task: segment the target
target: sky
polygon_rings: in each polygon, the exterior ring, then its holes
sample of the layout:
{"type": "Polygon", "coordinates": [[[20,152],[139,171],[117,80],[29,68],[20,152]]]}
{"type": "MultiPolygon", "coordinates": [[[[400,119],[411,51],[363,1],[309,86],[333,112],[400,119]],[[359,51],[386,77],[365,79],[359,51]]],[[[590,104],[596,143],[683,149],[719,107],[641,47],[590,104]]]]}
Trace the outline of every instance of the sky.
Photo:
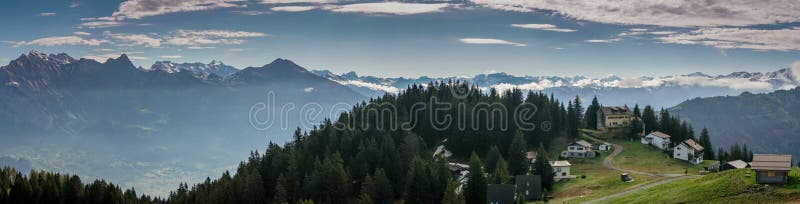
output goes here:
{"type": "Polygon", "coordinates": [[[34,50],[50,53],[67,53],[76,58],[88,58],[100,61],[126,53],[137,66],[148,68],[156,61],[167,60],[178,62],[209,62],[216,59],[237,67],[262,66],[277,58],[289,59],[309,69],[326,69],[338,73],[355,71],[361,75],[388,77],[449,76],[470,76],[483,73],[504,72],[516,75],[547,76],[581,76],[597,77],[611,74],[630,77],[679,75],[692,73],[725,74],[736,71],[765,72],[786,68],[800,59],[800,0],[734,0],[730,1],[662,0],[613,0],[579,1],[523,0],[401,1],[325,0],[109,0],[83,1],[30,0],[4,2],[0,10],[0,64],[6,64],[23,53],[34,50]]]}

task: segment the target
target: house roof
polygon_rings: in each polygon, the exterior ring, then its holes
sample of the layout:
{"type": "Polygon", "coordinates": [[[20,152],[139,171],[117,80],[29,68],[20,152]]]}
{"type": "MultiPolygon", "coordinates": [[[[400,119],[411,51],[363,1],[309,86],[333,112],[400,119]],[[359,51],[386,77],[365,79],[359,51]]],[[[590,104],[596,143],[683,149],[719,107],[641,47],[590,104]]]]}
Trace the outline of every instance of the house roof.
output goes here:
{"type": "Polygon", "coordinates": [[[592,145],[592,144],[584,140],[581,140],[577,141],[569,145],[569,146],[578,145],[585,147],[591,147],[592,145]]]}
{"type": "Polygon", "coordinates": [[[564,166],[571,166],[571,165],[568,161],[564,160],[559,160],[557,161],[550,161],[551,166],[563,167],[564,166]]]}
{"type": "Polygon", "coordinates": [[[751,163],[751,169],[756,170],[785,170],[787,171],[791,169],[792,156],[790,155],[763,154],[755,154],[751,163]]]}
{"type": "Polygon", "coordinates": [[[733,161],[727,162],[727,164],[734,167],[738,169],[742,169],[747,167],[748,164],[745,162],[741,160],[737,160],[733,161]]]}
{"type": "Polygon", "coordinates": [[[630,114],[630,109],[626,106],[607,106],[601,108],[600,111],[607,115],[612,114],[630,114]]]}
{"type": "Polygon", "coordinates": [[[662,132],[658,131],[654,131],[647,135],[650,135],[664,139],[667,139],[671,137],[671,136],[662,132]]]}
{"type": "Polygon", "coordinates": [[[705,149],[695,141],[692,139],[688,139],[683,142],[687,147],[689,147],[697,151],[702,151],[705,149]]]}

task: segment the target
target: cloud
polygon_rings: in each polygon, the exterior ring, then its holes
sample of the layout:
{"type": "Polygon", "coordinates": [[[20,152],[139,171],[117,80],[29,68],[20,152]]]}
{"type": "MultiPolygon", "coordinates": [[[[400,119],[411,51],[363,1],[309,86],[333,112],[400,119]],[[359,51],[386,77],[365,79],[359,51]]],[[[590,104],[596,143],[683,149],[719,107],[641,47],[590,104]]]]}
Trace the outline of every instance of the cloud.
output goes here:
{"type": "Polygon", "coordinates": [[[161,57],[159,58],[172,59],[179,59],[183,57],[180,55],[163,55],[158,57],[161,57]]]}
{"type": "Polygon", "coordinates": [[[73,32],[74,35],[87,36],[92,34],[88,32],[76,31],[78,32],[73,32]]]}
{"type": "Polygon", "coordinates": [[[322,8],[333,12],[350,13],[382,14],[397,15],[412,15],[417,14],[441,12],[451,4],[445,3],[435,3],[431,4],[425,3],[415,3],[393,2],[377,2],[373,3],[362,3],[339,5],[329,5],[322,8]]]}
{"type": "Polygon", "coordinates": [[[80,3],[76,2],[73,2],[69,4],[69,8],[76,8],[80,6],[80,3]]]}
{"type": "Polygon", "coordinates": [[[270,35],[264,33],[243,31],[217,30],[177,30],[170,36],[165,37],[164,40],[166,44],[181,46],[186,46],[190,49],[201,49],[210,48],[205,45],[224,44],[228,45],[233,44],[241,44],[247,42],[241,38],[265,37],[270,35]]]}
{"type": "Polygon", "coordinates": [[[136,46],[143,45],[147,47],[161,47],[161,39],[154,38],[144,34],[138,34],[116,33],[112,33],[107,31],[103,34],[113,39],[121,42],[125,44],[117,44],[123,46],[136,46]]]}
{"type": "Polygon", "coordinates": [[[608,0],[586,1],[541,1],[519,0],[470,0],[471,2],[484,7],[492,9],[521,12],[548,11],[574,19],[614,24],[652,25],[674,27],[703,27],[726,26],[743,26],[782,23],[800,22],[800,12],[796,12],[800,5],[800,1],[780,0],[753,0],[719,1],[673,0],[669,1],[657,0],[608,0]]]}
{"type": "Polygon", "coordinates": [[[246,5],[240,4],[246,0],[183,0],[179,1],[171,0],[128,0],[119,4],[118,10],[114,12],[111,16],[120,19],[140,19],[144,17],[154,16],[172,13],[209,10],[221,8],[242,7],[246,5]]]}
{"type": "Polygon", "coordinates": [[[244,15],[248,15],[252,16],[268,14],[269,12],[260,11],[250,10],[248,11],[234,11],[234,13],[236,13],[244,15]]]}
{"type": "Polygon", "coordinates": [[[307,92],[311,92],[315,90],[313,87],[306,87],[308,88],[304,88],[304,92],[309,93],[307,92]]]}
{"type": "Polygon", "coordinates": [[[690,45],[700,45],[713,47],[721,49],[748,49],[764,51],[768,51],[772,50],[781,51],[800,50],[800,27],[795,27],[783,29],[769,30],[743,28],[703,28],[684,33],[672,34],[655,38],[662,43],[690,45]]]}
{"type": "Polygon", "coordinates": [[[316,9],[319,7],[315,6],[279,6],[277,7],[273,7],[270,9],[271,11],[284,12],[302,12],[316,9]]]}
{"type": "Polygon", "coordinates": [[[529,29],[533,29],[550,31],[561,32],[573,32],[578,31],[573,29],[559,28],[557,26],[550,24],[512,24],[512,27],[515,27],[529,29]]]}
{"type": "Polygon", "coordinates": [[[611,39],[593,39],[585,40],[585,42],[590,43],[609,43],[616,42],[622,40],[619,38],[613,38],[611,39]]]}
{"type": "Polygon", "coordinates": [[[118,26],[123,24],[122,22],[114,21],[110,21],[101,20],[97,21],[93,21],[85,22],[80,24],[81,27],[92,28],[101,28],[118,26]]]}
{"type": "Polygon", "coordinates": [[[108,43],[108,40],[100,39],[85,39],[81,37],[77,36],[56,36],[50,37],[41,38],[30,41],[24,41],[14,42],[14,47],[25,46],[29,45],[48,46],[73,45],[78,45],[97,46],[104,43],[108,43]]]}
{"type": "Polygon", "coordinates": [[[795,81],[800,81],[800,60],[798,60],[791,64],[790,69],[791,74],[795,81]]]}
{"type": "Polygon", "coordinates": [[[463,43],[470,44],[487,44],[504,45],[523,46],[527,46],[526,44],[518,43],[499,39],[483,38],[462,38],[458,40],[463,43]]]}
{"type": "Polygon", "coordinates": [[[50,16],[55,16],[56,14],[57,13],[49,12],[45,12],[37,14],[37,16],[47,17],[50,16]]]}
{"type": "Polygon", "coordinates": [[[246,49],[240,48],[232,48],[227,50],[230,52],[239,52],[246,51],[246,49]]]}
{"type": "Polygon", "coordinates": [[[262,4],[298,4],[302,3],[307,4],[320,4],[335,3],[339,1],[337,0],[263,0],[259,2],[262,4]]]}
{"type": "Polygon", "coordinates": [[[134,54],[142,54],[142,52],[129,52],[127,53],[109,53],[97,55],[88,55],[81,57],[84,58],[94,60],[103,63],[109,59],[112,58],[117,58],[121,56],[122,54],[126,54],[129,59],[132,60],[145,60],[149,59],[147,57],[137,56],[134,54]]]}
{"type": "Polygon", "coordinates": [[[400,89],[396,88],[396,87],[378,84],[371,83],[358,80],[345,80],[341,81],[333,80],[336,82],[343,85],[350,85],[358,87],[362,87],[367,88],[373,90],[381,91],[389,93],[393,93],[395,94],[400,92],[400,89]]]}

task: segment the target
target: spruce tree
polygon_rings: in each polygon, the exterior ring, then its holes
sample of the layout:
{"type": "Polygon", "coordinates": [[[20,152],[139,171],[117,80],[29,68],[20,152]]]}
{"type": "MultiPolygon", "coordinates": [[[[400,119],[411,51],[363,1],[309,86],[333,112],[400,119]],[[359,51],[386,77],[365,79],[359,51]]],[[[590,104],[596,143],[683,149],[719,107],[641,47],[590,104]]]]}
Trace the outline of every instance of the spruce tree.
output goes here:
{"type": "Polygon", "coordinates": [[[490,183],[497,184],[502,184],[509,183],[511,179],[511,175],[509,175],[509,173],[507,169],[507,165],[505,161],[503,160],[499,160],[496,165],[496,169],[492,175],[491,173],[491,176],[490,183]]]}
{"type": "Polygon", "coordinates": [[[444,204],[464,204],[465,202],[463,195],[464,194],[458,194],[457,192],[457,188],[459,184],[458,182],[449,182],[441,203],[444,204]]]}
{"type": "Polygon", "coordinates": [[[503,159],[499,149],[497,146],[492,146],[487,154],[486,158],[485,167],[487,171],[488,174],[493,174],[498,162],[503,159]]]}
{"type": "Polygon", "coordinates": [[[371,193],[374,203],[391,203],[394,199],[393,191],[393,187],[390,181],[385,172],[381,167],[375,171],[374,178],[374,187],[371,193]]]}
{"type": "Polygon", "coordinates": [[[704,159],[708,160],[712,160],[716,159],[708,130],[704,127],[701,131],[699,142],[702,147],[709,151],[704,152],[704,159]]]}
{"type": "Polygon", "coordinates": [[[543,188],[547,190],[551,190],[555,182],[555,176],[553,168],[550,164],[549,161],[543,152],[544,152],[543,148],[540,148],[539,153],[536,158],[536,162],[534,164],[534,173],[537,175],[541,175],[543,188]]]}
{"type": "Polygon", "coordinates": [[[481,162],[478,156],[473,152],[470,158],[469,167],[468,180],[464,190],[464,196],[467,204],[482,204],[486,202],[487,186],[486,178],[484,177],[484,173],[481,166],[481,162]]]}
{"type": "Polygon", "coordinates": [[[509,173],[512,175],[520,175],[524,174],[527,170],[528,166],[528,162],[526,158],[527,146],[526,142],[523,137],[521,131],[517,131],[515,135],[509,148],[508,159],[509,173]]]}

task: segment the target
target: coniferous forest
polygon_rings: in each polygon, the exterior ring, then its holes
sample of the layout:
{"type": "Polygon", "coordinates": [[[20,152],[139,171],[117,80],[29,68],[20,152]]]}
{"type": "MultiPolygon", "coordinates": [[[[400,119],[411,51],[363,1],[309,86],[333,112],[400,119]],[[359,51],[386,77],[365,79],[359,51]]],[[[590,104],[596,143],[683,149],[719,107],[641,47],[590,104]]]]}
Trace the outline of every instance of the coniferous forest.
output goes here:
{"type": "MultiPolygon", "coordinates": [[[[544,174],[543,185],[546,190],[553,189],[552,168],[549,164],[547,152],[556,150],[549,144],[559,136],[574,141],[582,128],[595,129],[595,114],[600,105],[596,98],[585,112],[579,98],[563,102],[543,93],[512,90],[501,93],[491,89],[487,92],[464,82],[450,82],[413,85],[396,95],[387,94],[355,106],[335,119],[328,119],[309,131],[296,130],[292,141],[285,144],[265,143],[266,150],[255,151],[232,172],[225,172],[217,179],[207,178],[204,182],[192,185],[182,184],[166,198],[154,198],[142,195],[138,197],[134,189],[125,190],[101,180],[86,185],[76,176],[32,171],[27,177],[9,167],[0,172],[0,201],[8,203],[390,203],[401,200],[405,203],[484,203],[486,199],[486,184],[491,183],[512,183],[514,175],[531,174],[544,174]],[[469,164],[468,182],[461,187],[452,177],[446,162],[469,164]],[[448,158],[432,155],[441,144],[452,153],[448,158]],[[538,150],[537,162],[529,166],[525,153],[531,150],[538,150]]],[[[691,127],[665,111],[661,111],[659,117],[649,105],[642,112],[637,105],[633,109],[635,116],[641,118],[634,123],[644,123],[647,132],[658,130],[682,139],[695,138],[691,127]]],[[[703,131],[700,143],[711,148],[707,131],[703,131]]],[[[631,129],[632,135],[641,131],[637,125],[631,129]]]]}

